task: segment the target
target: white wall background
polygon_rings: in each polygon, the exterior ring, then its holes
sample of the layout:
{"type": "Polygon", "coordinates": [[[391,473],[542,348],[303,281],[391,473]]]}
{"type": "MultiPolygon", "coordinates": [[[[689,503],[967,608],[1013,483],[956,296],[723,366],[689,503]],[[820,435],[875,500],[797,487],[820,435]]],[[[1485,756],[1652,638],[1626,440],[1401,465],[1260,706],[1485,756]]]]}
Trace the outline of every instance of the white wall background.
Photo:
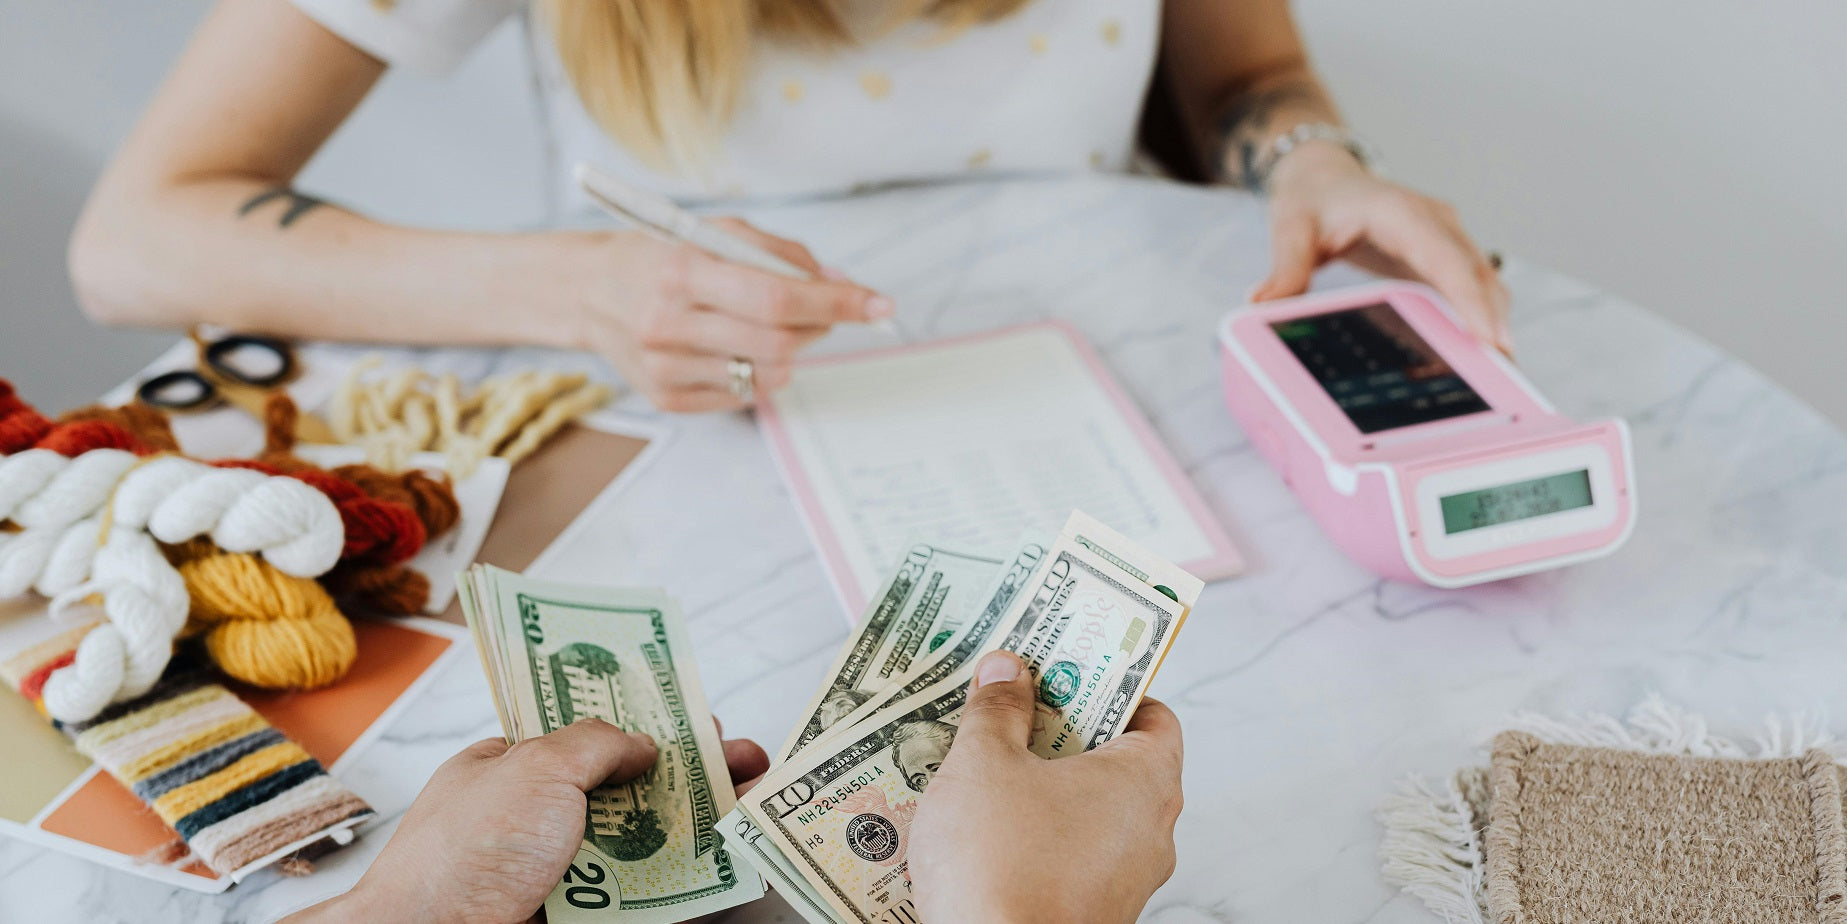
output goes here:
{"type": "MultiPolygon", "coordinates": [[[[1585,278],[1669,315],[1750,361],[1847,425],[1847,272],[1847,4],[1837,0],[1781,0],[1757,5],[1721,0],[1394,0],[1296,0],[1311,48],[1352,122],[1382,148],[1393,175],[1453,200],[1486,244],[1585,278]]],[[[0,372],[49,409],[78,404],[135,370],[168,337],[95,330],[77,316],[62,269],[63,242],[87,187],[208,4],[207,0],[0,0],[0,303],[0,372]]],[[[303,185],[390,219],[485,228],[540,221],[541,165],[515,33],[507,29],[446,82],[393,74],[313,166],[303,185]]]]}

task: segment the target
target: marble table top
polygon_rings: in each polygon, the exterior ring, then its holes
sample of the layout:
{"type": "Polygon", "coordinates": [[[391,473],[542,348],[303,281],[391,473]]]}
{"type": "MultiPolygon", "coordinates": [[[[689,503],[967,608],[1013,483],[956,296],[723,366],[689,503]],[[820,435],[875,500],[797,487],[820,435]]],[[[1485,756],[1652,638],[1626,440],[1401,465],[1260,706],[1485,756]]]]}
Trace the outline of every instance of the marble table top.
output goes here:
{"type": "MultiPolygon", "coordinates": [[[[1747,733],[1770,711],[1810,713],[1847,701],[1847,437],[1758,373],[1651,312],[1516,259],[1507,266],[1516,343],[1526,373],[1568,415],[1625,417],[1633,428],[1640,520],[1629,545],[1605,560],[1466,590],[1445,591],[1382,581],[1342,557],[1257,454],[1220,401],[1213,325],[1266,270],[1267,238],[1261,203],[1245,195],[1137,179],[1095,177],[950,185],[748,211],[762,227],[808,242],[821,258],[898,297],[902,339],[917,341],[1047,317],[1070,319],[1091,339],[1250,559],[1247,575],[1208,587],[1151,692],[1174,706],[1186,728],[1186,809],[1178,825],[1179,869],[1145,909],[1148,922],[1429,922],[1437,920],[1379,879],[1377,805],[1408,774],[1444,775],[1468,760],[1512,710],[1624,712],[1651,692],[1707,715],[1719,730],[1747,733]]],[[[666,586],[684,602],[711,702],[729,731],[773,746],[782,739],[846,633],[844,617],[764,444],[748,415],[660,418],[631,396],[620,409],[659,420],[672,434],[648,467],[597,508],[582,541],[552,561],[551,575],[666,586]]],[[[0,842],[0,920],[212,922],[271,919],[348,886],[363,870],[434,766],[467,743],[499,731],[475,660],[458,657],[381,739],[340,774],[387,818],[304,879],[262,875],[216,897],[187,893],[10,841],[0,842]]],[[[592,358],[519,349],[500,351],[416,351],[419,363],[475,375],[540,363],[609,370],[592,358]]],[[[730,913],[732,922],[797,921],[778,897],[730,913]]],[[[831,338],[824,350],[888,343],[891,335],[860,331],[831,338]]],[[[1318,285],[1357,281],[1358,273],[1339,267],[1323,272],[1318,285]]],[[[309,356],[346,354],[351,348],[318,346],[309,356]]]]}

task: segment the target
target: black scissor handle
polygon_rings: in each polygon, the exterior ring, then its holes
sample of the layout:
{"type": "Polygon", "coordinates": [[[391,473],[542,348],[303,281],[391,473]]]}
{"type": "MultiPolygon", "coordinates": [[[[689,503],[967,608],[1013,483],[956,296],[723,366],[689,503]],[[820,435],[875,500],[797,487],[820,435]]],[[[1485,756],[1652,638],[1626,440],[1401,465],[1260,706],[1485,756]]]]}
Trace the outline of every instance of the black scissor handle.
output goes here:
{"type": "Polygon", "coordinates": [[[171,410],[193,410],[204,406],[216,400],[217,393],[212,384],[192,370],[177,370],[156,375],[137,387],[136,396],[139,401],[150,406],[171,410]]]}
{"type": "Polygon", "coordinates": [[[230,335],[206,345],[203,351],[203,359],[212,372],[227,379],[250,386],[265,387],[276,385],[288,379],[294,370],[294,357],[287,344],[279,339],[257,335],[230,335]],[[275,356],[276,370],[263,374],[253,375],[237,367],[229,358],[231,354],[248,347],[257,349],[275,356]]]}

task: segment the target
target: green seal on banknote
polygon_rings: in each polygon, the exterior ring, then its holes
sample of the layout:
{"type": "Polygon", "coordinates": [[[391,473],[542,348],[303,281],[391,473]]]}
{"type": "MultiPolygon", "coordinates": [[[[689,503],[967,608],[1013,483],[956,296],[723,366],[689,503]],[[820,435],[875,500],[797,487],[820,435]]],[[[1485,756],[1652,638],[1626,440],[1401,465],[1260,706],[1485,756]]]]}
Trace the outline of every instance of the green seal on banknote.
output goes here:
{"type": "Polygon", "coordinates": [[[1040,686],[1040,699],[1047,705],[1054,707],[1061,707],[1070,703],[1078,691],[1080,685],[1081,675],[1079,666],[1069,660],[1062,660],[1049,666],[1042,675],[1040,686]]]}
{"type": "Polygon", "coordinates": [[[930,641],[928,645],[928,651],[934,652],[955,635],[955,629],[945,629],[938,632],[930,641]]]}

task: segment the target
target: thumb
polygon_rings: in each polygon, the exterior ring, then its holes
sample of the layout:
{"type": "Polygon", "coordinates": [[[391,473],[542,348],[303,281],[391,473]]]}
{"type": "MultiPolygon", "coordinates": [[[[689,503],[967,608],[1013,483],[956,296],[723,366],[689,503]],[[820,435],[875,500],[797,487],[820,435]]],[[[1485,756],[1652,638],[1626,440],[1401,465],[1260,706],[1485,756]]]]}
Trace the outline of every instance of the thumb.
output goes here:
{"type": "Polygon", "coordinates": [[[1317,265],[1316,229],[1314,220],[1305,216],[1297,217],[1286,216],[1278,218],[1272,232],[1272,264],[1270,276],[1252,290],[1250,301],[1260,301],[1298,295],[1307,290],[1317,265]]]}
{"type": "Polygon", "coordinates": [[[1030,741],[1034,711],[1032,683],[1021,659],[1011,652],[995,651],[986,655],[977,663],[956,739],[958,745],[965,741],[977,742],[980,747],[996,747],[1008,750],[1024,750],[1030,741]]]}
{"type": "Polygon", "coordinates": [[[622,782],[641,775],[655,764],[659,751],[651,736],[627,732],[600,719],[586,718],[542,736],[525,740],[509,749],[508,756],[536,762],[542,772],[587,791],[609,781],[622,782]]]}

